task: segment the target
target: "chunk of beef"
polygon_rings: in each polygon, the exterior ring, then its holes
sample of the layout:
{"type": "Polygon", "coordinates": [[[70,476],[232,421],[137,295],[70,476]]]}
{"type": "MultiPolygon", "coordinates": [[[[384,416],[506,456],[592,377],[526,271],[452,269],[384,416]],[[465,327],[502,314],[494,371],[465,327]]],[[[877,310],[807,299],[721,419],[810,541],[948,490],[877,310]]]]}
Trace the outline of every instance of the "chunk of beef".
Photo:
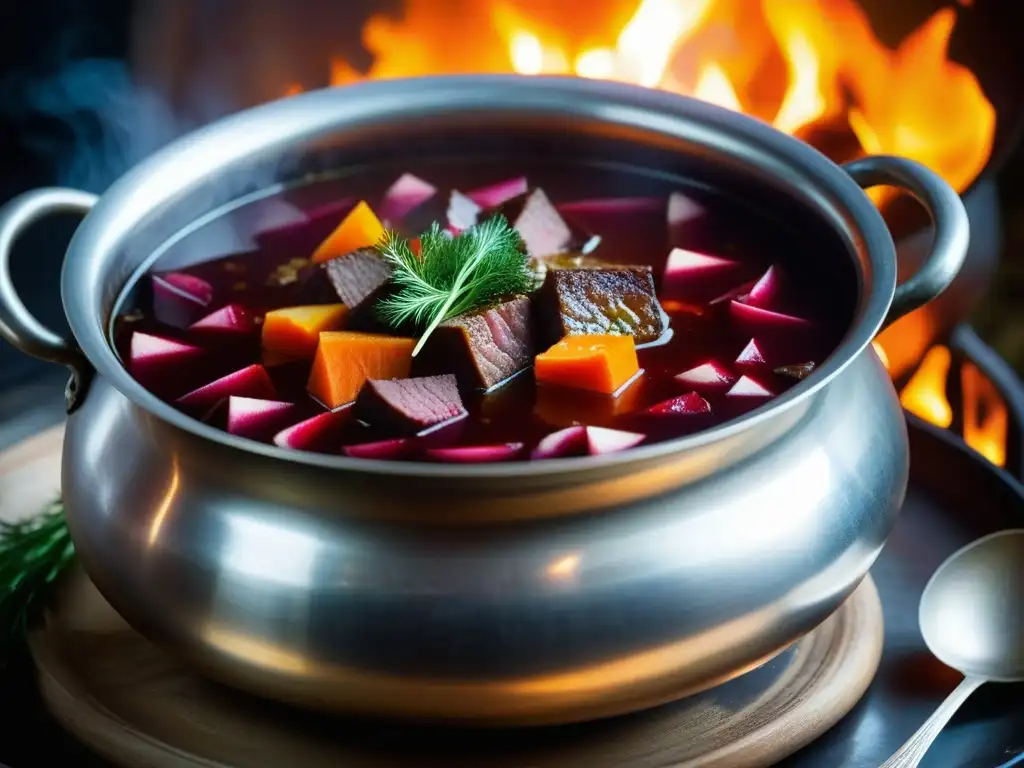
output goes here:
{"type": "Polygon", "coordinates": [[[364,248],[326,262],[324,269],[331,284],[338,297],[349,309],[349,328],[356,330],[376,330],[380,329],[375,307],[379,300],[386,297],[391,291],[391,267],[373,248],[364,248]]]}
{"type": "Polygon", "coordinates": [[[486,309],[457,316],[442,323],[432,334],[417,357],[417,370],[440,371],[454,371],[459,383],[468,388],[489,389],[531,365],[535,351],[531,323],[531,307],[529,297],[519,296],[505,301],[486,309]]]}
{"type": "Polygon", "coordinates": [[[613,334],[632,335],[638,345],[659,339],[666,329],[665,316],[656,296],[651,266],[623,266],[548,270],[543,286],[534,297],[538,336],[544,345],[553,344],[566,335],[597,334],[613,334]]]}
{"type": "Polygon", "coordinates": [[[366,382],[355,402],[353,413],[355,417],[377,427],[385,428],[399,434],[413,434],[446,421],[466,415],[466,411],[460,397],[455,376],[448,374],[438,376],[384,380],[370,380],[366,382]]]}

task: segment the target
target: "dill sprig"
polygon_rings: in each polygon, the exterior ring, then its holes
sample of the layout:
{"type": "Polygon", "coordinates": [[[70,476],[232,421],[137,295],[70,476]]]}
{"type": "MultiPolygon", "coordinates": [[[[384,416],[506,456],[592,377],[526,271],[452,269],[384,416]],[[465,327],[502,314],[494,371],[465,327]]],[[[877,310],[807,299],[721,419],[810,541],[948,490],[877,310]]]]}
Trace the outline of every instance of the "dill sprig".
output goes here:
{"type": "Polygon", "coordinates": [[[28,519],[12,523],[0,522],[0,668],[25,640],[30,624],[40,616],[50,597],[53,585],[74,561],[75,551],[66,522],[62,503],[58,500],[53,502],[39,514],[28,519]]]}
{"type": "Polygon", "coordinates": [[[416,355],[439,324],[452,317],[488,306],[500,298],[530,291],[533,283],[521,237],[502,215],[497,215],[455,236],[446,233],[436,224],[420,237],[420,255],[415,254],[407,241],[390,232],[378,247],[379,252],[392,267],[392,279],[397,290],[377,306],[384,320],[397,327],[409,322],[425,328],[412,354],[416,355]]]}

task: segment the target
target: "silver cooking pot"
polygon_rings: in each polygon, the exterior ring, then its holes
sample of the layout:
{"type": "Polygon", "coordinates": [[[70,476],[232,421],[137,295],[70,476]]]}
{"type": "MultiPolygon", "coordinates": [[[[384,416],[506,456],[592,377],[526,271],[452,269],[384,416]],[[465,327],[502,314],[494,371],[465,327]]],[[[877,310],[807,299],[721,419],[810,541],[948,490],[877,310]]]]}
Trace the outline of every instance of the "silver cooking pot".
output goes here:
{"type": "Polygon", "coordinates": [[[0,331],[14,346],[72,369],[63,464],[63,490],[69,524],[81,561],[104,596],[136,628],[223,682],[273,698],[328,710],[484,724],[560,723],[631,711],[709,687],[759,664],[823,621],[858,585],[882,548],[902,502],[909,472],[905,424],[895,391],[869,343],[880,329],[941,293],[960,267],[968,240],[968,222],[957,194],[927,168],[901,158],[873,157],[838,167],[809,147],[750,118],[667,93],[583,80],[487,76],[398,80],[309,93],[232,116],[179,141],[132,170],[100,198],[67,189],[42,189],[13,200],[0,212],[0,331]],[[293,452],[241,440],[190,418],[163,403],[128,376],[110,344],[110,325],[120,295],[169,243],[214,211],[273,196],[285,183],[304,183],[338,167],[474,145],[483,141],[494,151],[589,152],[700,178],[729,179],[806,211],[842,245],[820,255],[841,260],[859,283],[854,318],[840,345],[813,375],[759,410],[705,432],[608,456],[480,466],[397,463],[293,452]],[[61,338],[32,319],[11,286],[7,262],[12,241],[29,222],[59,210],[87,213],[67,252],[60,287],[74,339],[61,338]],[[881,217],[861,189],[878,183],[902,187],[922,201],[935,223],[934,253],[918,274],[897,287],[894,245],[881,217]]]}

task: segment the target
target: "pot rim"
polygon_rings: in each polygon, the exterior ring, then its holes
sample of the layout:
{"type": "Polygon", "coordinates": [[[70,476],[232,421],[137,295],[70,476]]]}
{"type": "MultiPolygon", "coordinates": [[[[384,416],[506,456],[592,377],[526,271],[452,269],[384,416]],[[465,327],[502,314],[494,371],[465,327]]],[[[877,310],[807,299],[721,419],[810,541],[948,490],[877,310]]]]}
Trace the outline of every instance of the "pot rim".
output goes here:
{"type": "Polygon", "coordinates": [[[897,277],[895,246],[883,218],[856,181],[820,152],[754,118],[683,96],[637,86],[567,77],[504,75],[450,75],[374,81],[304,93],[239,112],[174,141],[122,176],[99,200],[75,233],[62,269],[61,290],[70,327],[79,346],[95,370],[137,406],[177,428],[230,448],[315,467],[373,474],[481,479],[564,474],[636,464],[692,450],[735,436],[808,401],[854,360],[880,330],[893,299],[897,277]],[[856,310],[845,335],[830,356],[807,379],[742,417],[697,433],[608,455],[472,465],[362,459],[287,449],[233,436],[186,415],[159,399],[129,375],[110,344],[97,297],[90,304],[89,287],[106,282],[101,254],[115,251],[121,239],[163,199],[187,191],[205,177],[210,161],[225,165],[259,151],[280,147],[352,126],[371,124],[390,112],[454,112],[455,108],[468,111],[573,115],[680,139],[695,140],[738,156],[758,151],[774,161],[777,170],[787,167],[815,180],[810,194],[825,208],[838,209],[847,228],[860,285],[856,310]]]}

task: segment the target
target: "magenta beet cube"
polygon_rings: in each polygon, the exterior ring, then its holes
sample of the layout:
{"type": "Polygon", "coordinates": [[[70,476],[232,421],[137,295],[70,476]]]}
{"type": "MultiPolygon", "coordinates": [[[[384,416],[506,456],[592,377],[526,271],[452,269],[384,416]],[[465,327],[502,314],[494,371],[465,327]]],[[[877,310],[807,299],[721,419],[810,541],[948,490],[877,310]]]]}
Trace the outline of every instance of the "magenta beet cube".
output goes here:
{"type": "Polygon", "coordinates": [[[472,190],[465,195],[483,210],[495,208],[512,199],[527,193],[528,189],[528,181],[523,175],[490,185],[472,190]]]}
{"type": "Polygon", "coordinates": [[[217,379],[182,396],[176,401],[178,405],[191,411],[206,411],[228,397],[254,398],[260,400],[273,400],[277,395],[275,388],[265,368],[259,364],[254,364],[217,379]]]}
{"type": "Polygon", "coordinates": [[[725,291],[735,286],[738,280],[742,277],[743,265],[736,261],[680,248],[674,248],[668,257],[662,279],[661,298],[700,303],[721,295],[725,291]]]}
{"type": "Polygon", "coordinates": [[[511,442],[498,444],[439,448],[432,448],[425,451],[427,456],[438,461],[449,463],[467,464],[490,463],[508,461],[515,458],[522,452],[523,444],[518,442],[511,442]]]}
{"type": "Polygon", "coordinates": [[[757,339],[752,338],[740,353],[735,362],[736,367],[741,368],[758,368],[766,365],[766,358],[759,345],[757,339]]]}
{"type": "Polygon", "coordinates": [[[670,195],[667,207],[667,220],[669,244],[675,246],[686,244],[689,239],[687,235],[692,225],[706,214],[706,210],[703,205],[681,192],[674,192],[670,195]]]}
{"type": "Polygon", "coordinates": [[[581,456],[586,454],[588,449],[587,426],[571,426],[545,436],[531,453],[531,459],[546,459],[570,456],[581,456]]]}
{"type": "Polygon", "coordinates": [[[781,269],[778,265],[772,265],[753,286],[743,302],[750,306],[766,310],[779,311],[784,307],[786,292],[786,281],[781,269]]]}
{"type": "Polygon", "coordinates": [[[299,422],[280,431],[273,438],[274,444],[280,447],[306,451],[329,451],[340,443],[343,428],[349,423],[351,416],[349,407],[337,410],[325,412],[299,422]]]}
{"type": "Polygon", "coordinates": [[[393,226],[403,220],[408,214],[434,196],[439,190],[428,182],[410,173],[405,173],[397,179],[385,193],[376,213],[386,227],[393,226]]]}
{"type": "Polygon", "coordinates": [[[391,460],[403,458],[410,454],[414,445],[414,440],[407,438],[401,438],[344,446],[343,451],[347,456],[356,458],[382,460],[391,460]]]}
{"type": "Polygon", "coordinates": [[[711,413],[712,409],[708,401],[696,392],[691,392],[686,394],[661,402],[647,409],[644,413],[651,416],[667,417],[695,415],[711,413]]]}
{"type": "Polygon", "coordinates": [[[638,445],[646,439],[646,435],[638,433],[602,427],[587,426],[587,434],[588,454],[594,456],[619,452],[638,445]]]}
{"type": "Polygon", "coordinates": [[[293,421],[296,408],[294,404],[281,401],[233,396],[228,399],[227,414],[227,430],[230,434],[255,440],[268,441],[293,421]]]}
{"type": "Polygon", "coordinates": [[[763,399],[772,397],[775,394],[767,386],[746,375],[742,375],[736,382],[726,393],[726,397],[741,398],[752,398],[763,399]]]}
{"type": "Polygon", "coordinates": [[[178,341],[136,331],[131,335],[128,365],[129,372],[144,386],[160,396],[166,397],[169,393],[180,392],[188,387],[188,381],[192,378],[190,374],[205,356],[204,350],[199,347],[178,341]]]}
{"type": "Polygon", "coordinates": [[[674,379],[681,383],[702,391],[723,391],[735,383],[737,376],[716,361],[709,361],[676,375],[674,379]]]}
{"type": "Polygon", "coordinates": [[[206,338],[233,338],[254,333],[257,327],[254,315],[239,304],[229,304],[224,307],[202,318],[189,326],[188,330],[192,336],[206,338]]]}
{"type": "Polygon", "coordinates": [[[213,286],[205,280],[183,273],[165,273],[161,275],[153,275],[151,279],[153,294],[153,314],[157,320],[173,327],[184,328],[190,325],[208,313],[208,309],[213,299],[214,291],[213,286]]]}

